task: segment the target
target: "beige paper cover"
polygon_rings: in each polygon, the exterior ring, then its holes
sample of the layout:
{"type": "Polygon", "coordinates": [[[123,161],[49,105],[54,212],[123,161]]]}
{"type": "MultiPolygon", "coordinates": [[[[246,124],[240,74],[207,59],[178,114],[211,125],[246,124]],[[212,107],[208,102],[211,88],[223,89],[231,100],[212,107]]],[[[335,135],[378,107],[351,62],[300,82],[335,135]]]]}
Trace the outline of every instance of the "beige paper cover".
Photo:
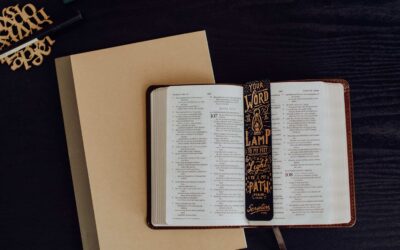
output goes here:
{"type": "Polygon", "coordinates": [[[176,36],[64,57],[56,60],[57,73],[74,187],[83,244],[84,249],[108,249],[113,250],[136,249],[236,249],[246,247],[243,229],[165,230],[152,230],[146,224],[146,140],[145,95],[147,87],[153,84],[214,83],[212,67],[205,32],[196,32],[188,34],[176,36]]]}

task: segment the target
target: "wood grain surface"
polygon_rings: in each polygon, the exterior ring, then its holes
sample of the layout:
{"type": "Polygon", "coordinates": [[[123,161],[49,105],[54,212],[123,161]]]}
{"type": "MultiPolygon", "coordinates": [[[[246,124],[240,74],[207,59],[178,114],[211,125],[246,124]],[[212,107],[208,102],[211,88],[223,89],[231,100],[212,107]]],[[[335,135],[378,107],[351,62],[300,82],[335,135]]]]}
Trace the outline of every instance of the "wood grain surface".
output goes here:
{"type": "MultiPolygon", "coordinates": [[[[182,0],[98,1],[78,0],[66,7],[62,5],[62,1],[33,1],[37,6],[44,5],[50,15],[60,10],[82,9],[85,18],[84,22],[57,35],[52,55],[46,59],[42,66],[30,70],[13,72],[6,65],[0,65],[0,136],[1,140],[0,167],[0,249],[81,249],[81,243],[70,172],[58,90],[53,59],[60,56],[192,31],[206,29],[217,82],[241,82],[269,77],[272,81],[281,80],[321,78],[344,78],[350,82],[357,209],[357,221],[355,227],[348,229],[288,229],[282,230],[288,249],[400,249],[400,14],[400,1],[346,0],[329,1],[285,0],[220,0],[186,1],[182,0]]],[[[270,229],[246,230],[249,249],[276,249],[277,245],[270,229]]],[[[16,1],[1,1],[0,8],[18,3],[16,1]]]]}

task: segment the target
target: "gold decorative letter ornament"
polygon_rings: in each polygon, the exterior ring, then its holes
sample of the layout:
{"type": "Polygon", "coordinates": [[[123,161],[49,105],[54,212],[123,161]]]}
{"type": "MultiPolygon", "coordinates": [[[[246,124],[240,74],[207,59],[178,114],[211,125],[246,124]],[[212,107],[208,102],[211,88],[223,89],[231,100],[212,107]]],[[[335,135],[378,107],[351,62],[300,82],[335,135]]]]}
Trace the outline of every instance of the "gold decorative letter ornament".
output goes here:
{"type": "Polygon", "coordinates": [[[33,40],[30,44],[21,48],[21,49],[17,46],[15,50],[12,50],[12,53],[3,54],[4,51],[25,39],[29,44],[29,37],[34,36],[36,32],[42,30],[45,26],[53,23],[45,11],[44,8],[38,9],[32,4],[27,4],[21,7],[18,3],[17,5],[4,8],[0,14],[0,64],[7,64],[14,71],[20,68],[28,70],[33,66],[38,66],[42,64],[44,57],[49,55],[51,52],[51,46],[56,42],[47,36],[42,39],[33,40]]]}

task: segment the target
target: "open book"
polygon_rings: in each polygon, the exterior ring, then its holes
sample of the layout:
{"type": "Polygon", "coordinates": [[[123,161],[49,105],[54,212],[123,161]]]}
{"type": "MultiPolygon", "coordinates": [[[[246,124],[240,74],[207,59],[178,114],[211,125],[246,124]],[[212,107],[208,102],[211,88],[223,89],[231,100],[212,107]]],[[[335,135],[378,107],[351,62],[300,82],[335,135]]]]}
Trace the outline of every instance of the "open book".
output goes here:
{"type": "Polygon", "coordinates": [[[326,227],[342,227],[355,225],[355,206],[350,122],[349,89],[347,82],[343,80],[325,80],[321,81],[278,82],[270,83],[270,92],[272,131],[272,153],[273,213],[270,220],[251,220],[246,214],[246,166],[245,100],[242,86],[231,84],[151,87],[148,91],[148,190],[148,224],[154,228],[188,227],[269,226],[326,227]]]}

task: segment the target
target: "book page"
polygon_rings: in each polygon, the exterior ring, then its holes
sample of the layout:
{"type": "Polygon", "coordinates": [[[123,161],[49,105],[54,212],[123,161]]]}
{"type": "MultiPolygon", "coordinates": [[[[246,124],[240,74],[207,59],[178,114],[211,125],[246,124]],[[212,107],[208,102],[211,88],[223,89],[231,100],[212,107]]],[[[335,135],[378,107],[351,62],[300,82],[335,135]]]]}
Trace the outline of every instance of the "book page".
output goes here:
{"type": "Polygon", "coordinates": [[[167,207],[166,216],[168,225],[179,226],[208,226],[241,225],[247,224],[244,213],[244,193],[244,164],[243,103],[243,90],[241,86],[228,85],[204,86],[189,86],[169,87],[167,95],[168,104],[167,131],[167,207]]]}
{"type": "Polygon", "coordinates": [[[343,86],[339,84],[332,84],[320,82],[291,82],[287,83],[271,83],[273,165],[274,211],[274,219],[269,222],[249,222],[253,225],[300,225],[346,223],[350,221],[350,203],[345,120],[344,97],[343,86]]]}

